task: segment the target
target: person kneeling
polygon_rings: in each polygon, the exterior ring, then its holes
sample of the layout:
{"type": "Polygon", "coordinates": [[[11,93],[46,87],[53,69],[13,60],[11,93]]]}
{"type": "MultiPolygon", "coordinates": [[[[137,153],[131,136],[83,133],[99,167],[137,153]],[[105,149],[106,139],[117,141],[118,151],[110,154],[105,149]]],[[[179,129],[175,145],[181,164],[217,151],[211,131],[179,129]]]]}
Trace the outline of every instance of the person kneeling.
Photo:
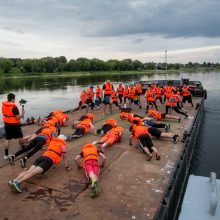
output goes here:
{"type": "Polygon", "coordinates": [[[58,138],[54,138],[50,143],[47,149],[43,155],[36,159],[36,160],[29,170],[23,172],[18,175],[14,180],[9,180],[8,184],[12,191],[15,192],[21,193],[22,189],[21,184],[26,181],[35,176],[39,174],[43,174],[44,173],[54,165],[57,165],[60,161],[62,155],[64,161],[65,167],[67,171],[71,170],[71,167],[69,167],[67,162],[66,155],[66,142],[65,144],[66,137],[63,135],[59,135],[58,138]]]}

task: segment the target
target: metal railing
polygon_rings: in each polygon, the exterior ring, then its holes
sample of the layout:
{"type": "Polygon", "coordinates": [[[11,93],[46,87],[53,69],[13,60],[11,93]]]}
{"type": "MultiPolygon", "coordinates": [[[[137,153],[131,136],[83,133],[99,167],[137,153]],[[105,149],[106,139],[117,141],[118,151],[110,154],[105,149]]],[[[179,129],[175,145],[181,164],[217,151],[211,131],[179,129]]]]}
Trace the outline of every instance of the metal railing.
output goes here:
{"type": "Polygon", "coordinates": [[[216,178],[216,173],[212,172],[210,174],[211,193],[210,200],[210,213],[213,217],[215,214],[215,213],[218,201],[217,187],[216,178]]]}

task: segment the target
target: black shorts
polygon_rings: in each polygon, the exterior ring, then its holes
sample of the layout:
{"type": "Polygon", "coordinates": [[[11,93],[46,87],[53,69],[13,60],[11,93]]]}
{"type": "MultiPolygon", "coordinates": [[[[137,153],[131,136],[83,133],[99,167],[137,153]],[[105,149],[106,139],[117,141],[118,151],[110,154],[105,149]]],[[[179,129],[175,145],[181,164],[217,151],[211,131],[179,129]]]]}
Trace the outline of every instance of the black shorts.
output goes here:
{"type": "Polygon", "coordinates": [[[85,133],[85,129],[81,127],[79,127],[75,129],[74,134],[75,135],[79,135],[83,136],[85,133]]]}
{"type": "Polygon", "coordinates": [[[21,129],[21,125],[19,124],[5,124],[5,134],[6,140],[16,139],[19,138],[23,138],[23,134],[21,129]]]}
{"type": "Polygon", "coordinates": [[[187,103],[192,103],[192,96],[190,95],[188,96],[183,96],[182,102],[185,103],[187,101],[189,102],[187,103]]]}
{"type": "Polygon", "coordinates": [[[150,127],[148,130],[148,131],[150,134],[158,139],[160,138],[162,132],[158,129],[154,127],[150,127]]]}
{"type": "Polygon", "coordinates": [[[43,169],[43,173],[42,174],[46,172],[47,170],[53,166],[53,160],[50,158],[46,156],[41,156],[37,158],[33,165],[37,167],[37,166],[43,169]]]}
{"type": "Polygon", "coordinates": [[[108,124],[104,124],[101,128],[101,131],[102,129],[104,133],[106,133],[112,129],[114,127],[112,125],[107,123],[108,124]]]}
{"type": "Polygon", "coordinates": [[[152,139],[148,136],[150,135],[144,134],[146,135],[140,135],[138,138],[139,144],[142,149],[145,147],[147,147],[151,154],[153,152],[152,148],[153,146],[152,139]]]}
{"type": "Polygon", "coordinates": [[[104,105],[111,104],[112,104],[111,97],[106,95],[104,95],[103,102],[104,105]]]}
{"type": "Polygon", "coordinates": [[[78,121],[82,121],[89,118],[88,117],[87,115],[86,115],[82,115],[78,121]]]}

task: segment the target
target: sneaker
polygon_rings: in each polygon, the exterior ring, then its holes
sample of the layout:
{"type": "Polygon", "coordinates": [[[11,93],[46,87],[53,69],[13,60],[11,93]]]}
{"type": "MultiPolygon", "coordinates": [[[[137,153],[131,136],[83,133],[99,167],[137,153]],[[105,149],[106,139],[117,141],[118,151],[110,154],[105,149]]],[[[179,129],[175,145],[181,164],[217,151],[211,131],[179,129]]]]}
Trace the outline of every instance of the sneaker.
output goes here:
{"type": "Polygon", "coordinates": [[[170,128],[170,124],[166,125],[165,129],[166,131],[167,132],[168,132],[170,128]]]}
{"type": "Polygon", "coordinates": [[[180,136],[176,134],[176,135],[173,136],[173,142],[176,143],[177,143],[179,137],[180,136]]]}
{"type": "Polygon", "coordinates": [[[13,180],[9,180],[8,183],[8,185],[12,192],[17,192],[13,186],[14,181],[13,180]]]}
{"type": "Polygon", "coordinates": [[[181,116],[178,120],[179,124],[181,121],[181,116]]]}
{"type": "Polygon", "coordinates": [[[159,160],[160,160],[160,154],[158,153],[156,153],[156,159],[159,160]]]}
{"type": "Polygon", "coordinates": [[[190,116],[186,115],[185,118],[186,119],[190,116]]]}
{"type": "Polygon", "coordinates": [[[16,182],[13,181],[11,187],[10,187],[14,193],[15,192],[21,193],[22,192],[22,188],[20,183],[16,182]]]}
{"type": "Polygon", "coordinates": [[[100,187],[97,181],[93,183],[92,182],[91,188],[90,197],[93,198],[94,198],[100,195],[101,191],[100,187]]]}
{"type": "Polygon", "coordinates": [[[26,160],[27,159],[23,158],[21,159],[20,160],[21,166],[22,168],[26,168],[26,160]]]}
{"type": "Polygon", "coordinates": [[[147,154],[147,161],[150,161],[152,158],[152,154],[150,153],[151,154],[147,154]]]}
{"type": "Polygon", "coordinates": [[[10,157],[9,155],[8,161],[9,159],[9,164],[12,165],[14,165],[16,163],[14,162],[15,156],[11,155],[10,157]]]}
{"type": "Polygon", "coordinates": [[[9,155],[4,155],[4,160],[8,160],[9,159],[9,155]]]}
{"type": "Polygon", "coordinates": [[[105,134],[103,130],[101,130],[101,134],[100,132],[101,136],[102,136],[106,135],[105,134]]]}

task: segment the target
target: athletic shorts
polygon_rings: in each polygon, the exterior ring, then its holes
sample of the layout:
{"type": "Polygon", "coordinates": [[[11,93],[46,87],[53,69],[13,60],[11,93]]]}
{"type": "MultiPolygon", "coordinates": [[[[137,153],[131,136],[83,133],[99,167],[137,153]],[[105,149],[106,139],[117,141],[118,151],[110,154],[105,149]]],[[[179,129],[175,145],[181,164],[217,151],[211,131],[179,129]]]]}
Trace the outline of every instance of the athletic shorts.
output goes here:
{"type": "Polygon", "coordinates": [[[108,96],[104,95],[103,103],[104,105],[111,104],[112,104],[112,101],[110,96],[108,96]]]}
{"type": "Polygon", "coordinates": [[[109,133],[105,135],[102,139],[102,141],[107,142],[109,142],[112,146],[117,140],[117,136],[115,134],[109,133]]]}
{"type": "Polygon", "coordinates": [[[182,102],[185,103],[187,101],[189,102],[187,103],[192,103],[192,96],[190,95],[188,96],[183,96],[182,102]]]}
{"type": "Polygon", "coordinates": [[[162,132],[158,129],[154,127],[150,127],[148,130],[148,131],[150,134],[158,139],[160,138],[162,132]]]}
{"type": "Polygon", "coordinates": [[[106,133],[112,129],[114,127],[110,124],[105,124],[101,127],[101,131],[102,129],[104,133],[106,133]]]}
{"type": "Polygon", "coordinates": [[[142,148],[147,147],[151,154],[153,152],[152,148],[153,146],[152,139],[148,136],[150,135],[144,134],[146,135],[140,135],[138,138],[139,144],[143,151],[144,149],[142,148]]]}
{"type": "Polygon", "coordinates": [[[37,167],[37,166],[43,169],[43,173],[42,174],[46,172],[47,170],[53,166],[53,160],[50,158],[46,156],[41,156],[37,158],[33,165],[37,167]]]}
{"type": "Polygon", "coordinates": [[[9,124],[5,125],[5,134],[6,140],[16,139],[19,138],[23,138],[23,135],[20,124],[16,124],[8,125],[9,124]]]}
{"type": "Polygon", "coordinates": [[[100,170],[99,162],[96,160],[89,160],[85,162],[84,165],[84,169],[87,177],[89,178],[89,174],[92,170],[94,173],[97,177],[98,178],[99,178],[99,174],[100,170]]]}

